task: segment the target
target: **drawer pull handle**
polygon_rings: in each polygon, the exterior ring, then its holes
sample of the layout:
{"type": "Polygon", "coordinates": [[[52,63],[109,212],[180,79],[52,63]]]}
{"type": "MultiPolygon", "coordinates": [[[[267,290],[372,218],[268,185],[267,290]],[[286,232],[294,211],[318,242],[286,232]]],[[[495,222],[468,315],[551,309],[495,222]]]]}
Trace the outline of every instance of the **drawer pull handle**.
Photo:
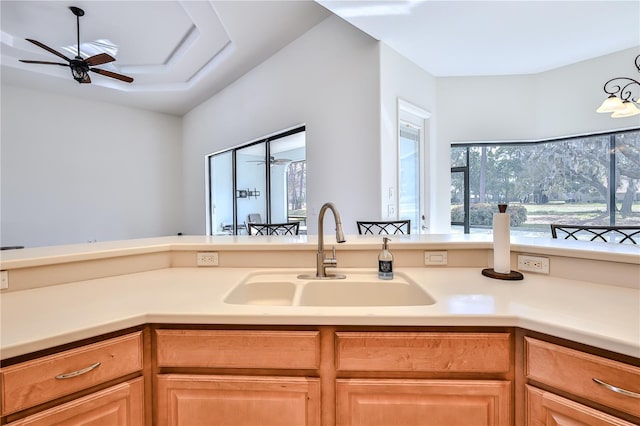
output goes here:
{"type": "Polygon", "coordinates": [[[91,371],[100,366],[101,365],[100,361],[95,363],[83,369],[78,370],[73,372],[62,374],[55,376],[55,378],[60,380],[65,379],[71,378],[82,375],[91,371]]]}
{"type": "Polygon", "coordinates": [[[596,378],[592,378],[593,381],[598,384],[603,386],[608,389],[614,392],[627,396],[635,398],[640,398],[640,393],[638,393],[630,391],[611,385],[596,378]]]}

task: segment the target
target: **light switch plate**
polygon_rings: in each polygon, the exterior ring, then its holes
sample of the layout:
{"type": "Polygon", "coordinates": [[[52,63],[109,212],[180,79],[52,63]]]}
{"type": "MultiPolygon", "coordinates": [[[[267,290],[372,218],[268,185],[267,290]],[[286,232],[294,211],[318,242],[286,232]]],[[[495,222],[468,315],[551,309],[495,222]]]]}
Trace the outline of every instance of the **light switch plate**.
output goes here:
{"type": "Polygon", "coordinates": [[[424,251],[424,262],[425,266],[442,265],[447,265],[447,251],[424,251]]]}
{"type": "Polygon", "coordinates": [[[394,204],[388,204],[388,210],[387,215],[390,219],[391,218],[395,217],[396,212],[394,204]]]}

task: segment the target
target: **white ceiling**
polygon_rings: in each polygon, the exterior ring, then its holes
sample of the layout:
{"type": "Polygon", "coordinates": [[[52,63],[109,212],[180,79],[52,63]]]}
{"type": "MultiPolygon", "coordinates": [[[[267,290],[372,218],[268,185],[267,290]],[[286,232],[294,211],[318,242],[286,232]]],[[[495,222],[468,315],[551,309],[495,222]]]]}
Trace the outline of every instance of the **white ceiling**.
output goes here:
{"type": "MultiPolygon", "coordinates": [[[[221,90],[331,14],[325,7],[375,38],[384,42],[435,76],[492,75],[536,73],[640,45],[640,0],[578,1],[459,1],[455,0],[335,1],[167,1],[20,1],[1,0],[0,5],[2,79],[4,83],[179,115],[183,114],[221,90]],[[81,7],[86,13],[80,20],[80,43],[105,40],[117,47],[116,62],[97,67],[132,76],[136,80],[129,84],[91,73],[92,85],[78,84],[72,79],[68,68],[20,63],[18,59],[58,61],[57,57],[23,39],[33,38],[71,57],[75,54],[62,49],[76,44],[76,18],[68,9],[69,4],[81,7]]],[[[81,51],[92,48],[81,44],[81,51]]]]}
{"type": "Polygon", "coordinates": [[[317,0],[324,6],[373,37],[384,42],[434,76],[508,75],[538,73],[629,48],[640,46],[640,0],[580,0],[558,1],[543,0],[521,1],[400,0],[394,1],[345,1],[317,0]]]}
{"type": "Polygon", "coordinates": [[[126,105],[178,115],[182,115],[224,88],[331,14],[313,1],[112,1],[17,1],[1,0],[0,7],[2,42],[2,79],[4,83],[126,105]],[[70,57],[76,55],[63,49],[77,44],[76,17],[67,7],[71,5],[82,8],[86,13],[80,20],[81,51],[85,50],[84,43],[104,39],[117,46],[115,62],[97,67],[133,77],[135,82],[128,84],[91,72],[92,84],[78,84],[71,76],[69,67],[20,63],[18,59],[60,62],[58,57],[28,42],[24,38],[34,39],[70,57]]]}

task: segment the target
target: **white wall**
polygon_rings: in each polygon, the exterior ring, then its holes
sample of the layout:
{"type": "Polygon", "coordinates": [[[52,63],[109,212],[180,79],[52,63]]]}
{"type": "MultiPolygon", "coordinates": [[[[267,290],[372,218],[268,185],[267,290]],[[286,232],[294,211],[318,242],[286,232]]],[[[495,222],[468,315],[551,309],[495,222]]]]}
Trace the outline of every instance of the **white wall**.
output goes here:
{"type": "MultiPolygon", "coordinates": [[[[610,114],[595,113],[596,109],[607,96],[603,89],[604,82],[616,77],[629,77],[640,81],[640,75],[634,64],[634,60],[640,53],[640,46],[543,73],[536,76],[536,139],[548,138],[586,133],[608,131],[640,126],[640,115],[624,118],[611,119],[610,114]]],[[[636,85],[634,93],[638,95],[638,89],[636,85]]]]}
{"type": "Polygon", "coordinates": [[[614,130],[640,126],[640,116],[612,120],[608,114],[599,114],[594,111],[606,97],[602,87],[609,78],[620,76],[638,77],[633,62],[640,51],[636,48],[534,75],[437,78],[438,114],[437,142],[440,149],[435,160],[437,181],[434,197],[438,202],[434,210],[436,226],[445,232],[449,230],[450,216],[450,159],[449,146],[453,142],[535,140],[614,130]]]}
{"type": "MultiPolygon", "coordinates": [[[[433,168],[430,162],[433,157],[432,152],[439,148],[434,142],[436,137],[434,115],[436,108],[436,79],[413,63],[383,43],[380,43],[381,95],[381,121],[379,125],[381,130],[380,165],[381,173],[380,186],[381,190],[380,205],[380,218],[370,217],[363,218],[383,220],[389,218],[387,205],[392,203],[397,205],[398,189],[397,181],[398,171],[398,98],[408,102],[432,114],[425,139],[427,178],[425,189],[425,197],[429,200],[431,196],[431,186],[438,181],[437,176],[432,174],[433,168]],[[389,188],[393,188],[393,198],[389,197],[389,188]]],[[[427,225],[431,230],[430,217],[430,204],[427,200],[427,225]]]]}
{"type": "Polygon", "coordinates": [[[1,105],[1,227],[0,242],[3,246],[22,245],[27,247],[156,236],[174,234],[181,231],[181,207],[179,203],[181,187],[181,120],[177,117],[75,98],[3,85],[1,105]]]}
{"type": "MultiPolygon", "coordinates": [[[[324,202],[333,201],[340,211],[345,233],[356,233],[356,219],[379,211],[380,165],[380,134],[379,51],[378,42],[336,17],[329,17],[221,92],[185,115],[183,141],[185,232],[195,234],[205,233],[204,158],[206,154],[222,150],[300,124],[306,124],[308,220],[308,233],[317,233],[317,213],[324,202]]],[[[330,220],[325,218],[325,232],[334,232],[330,220]]]]}

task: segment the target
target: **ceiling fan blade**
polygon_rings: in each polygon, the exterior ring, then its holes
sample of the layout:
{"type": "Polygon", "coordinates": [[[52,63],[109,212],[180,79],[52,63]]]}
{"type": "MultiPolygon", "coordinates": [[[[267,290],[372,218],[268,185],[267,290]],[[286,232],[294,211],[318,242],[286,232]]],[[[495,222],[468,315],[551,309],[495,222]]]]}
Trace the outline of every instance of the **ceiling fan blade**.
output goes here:
{"type": "Polygon", "coordinates": [[[43,61],[25,60],[20,59],[19,61],[24,63],[43,64],[47,64],[65,66],[69,66],[69,64],[66,64],[54,62],[43,61]]]}
{"type": "Polygon", "coordinates": [[[88,64],[88,65],[93,66],[99,65],[115,61],[115,58],[114,58],[106,53],[99,53],[101,54],[97,54],[83,60],[88,64]]]}
{"type": "Polygon", "coordinates": [[[72,61],[67,57],[61,53],[49,47],[38,41],[31,39],[25,39],[43,49],[48,51],[53,54],[61,58],[66,60],[68,62],[72,61]]]}
{"type": "Polygon", "coordinates": [[[134,79],[130,77],[120,74],[105,70],[96,68],[91,68],[90,70],[99,74],[113,78],[129,83],[133,82],[134,79]]]}

